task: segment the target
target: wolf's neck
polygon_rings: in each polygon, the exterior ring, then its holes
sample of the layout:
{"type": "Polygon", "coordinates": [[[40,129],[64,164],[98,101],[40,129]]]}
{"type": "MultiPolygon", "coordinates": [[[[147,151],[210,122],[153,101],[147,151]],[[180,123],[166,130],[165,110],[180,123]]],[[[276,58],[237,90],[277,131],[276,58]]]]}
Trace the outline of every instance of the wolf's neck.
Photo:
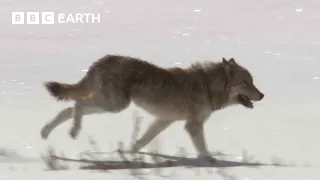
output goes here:
{"type": "Polygon", "coordinates": [[[225,71],[223,67],[222,63],[206,63],[202,65],[202,67],[206,75],[207,80],[210,88],[210,91],[218,93],[225,93],[228,91],[227,88],[228,79],[225,71]]]}
{"type": "Polygon", "coordinates": [[[197,63],[193,64],[190,68],[190,70],[198,73],[202,73],[204,78],[207,85],[208,95],[208,97],[211,103],[212,109],[215,110],[220,109],[224,107],[228,104],[230,91],[227,87],[227,80],[228,82],[227,76],[223,67],[221,63],[206,62],[204,63],[197,63]]]}

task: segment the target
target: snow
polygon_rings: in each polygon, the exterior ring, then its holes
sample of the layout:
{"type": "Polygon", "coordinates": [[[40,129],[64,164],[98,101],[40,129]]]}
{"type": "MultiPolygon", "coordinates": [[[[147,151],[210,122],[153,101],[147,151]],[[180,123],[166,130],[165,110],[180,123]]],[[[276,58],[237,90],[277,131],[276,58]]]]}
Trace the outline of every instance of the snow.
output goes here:
{"type": "MultiPolygon", "coordinates": [[[[64,152],[68,157],[76,157],[81,152],[90,148],[87,136],[92,136],[97,142],[102,151],[111,151],[116,149],[117,141],[123,141],[128,147],[133,124],[130,114],[137,109],[133,106],[121,113],[84,116],[83,127],[77,140],[72,140],[67,133],[71,125],[69,121],[55,129],[47,141],[40,139],[40,128],[62,109],[73,103],[58,103],[49,96],[42,83],[49,80],[68,82],[76,82],[84,75],[89,65],[98,58],[106,54],[118,54],[129,55],[152,61],[158,65],[167,67],[176,65],[185,67],[196,60],[219,60],[223,57],[234,57],[236,61],[248,68],[254,76],[256,85],[266,95],[262,102],[255,102],[255,109],[250,110],[239,107],[233,107],[214,113],[205,127],[209,150],[222,152],[228,155],[227,160],[240,161],[244,150],[261,162],[268,163],[275,159],[291,164],[298,164],[293,167],[235,167],[223,169],[229,174],[243,180],[315,180],[319,179],[320,147],[318,140],[320,123],[319,119],[320,33],[319,15],[320,2],[316,0],[303,1],[293,0],[274,0],[264,1],[244,0],[240,2],[236,0],[216,1],[203,0],[197,1],[153,1],[145,0],[71,1],[7,0],[1,2],[0,64],[0,179],[20,180],[55,179],[61,178],[76,179],[135,179],[128,170],[115,170],[108,172],[79,170],[59,171],[46,171],[40,156],[50,144],[58,151],[64,152]],[[101,23],[97,24],[11,25],[11,13],[20,11],[50,11],[66,13],[101,13],[101,23]]],[[[174,155],[179,147],[184,147],[191,155],[195,152],[190,140],[184,131],[181,122],[177,122],[160,135],[161,152],[174,155]]],[[[224,179],[217,171],[221,168],[193,168],[176,167],[163,169],[165,175],[173,173],[172,179],[224,179]]],[[[141,110],[137,110],[143,115],[142,132],[153,118],[141,110]]],[[[152,173],[144,177],[150,179],[166,179],[152,173]]]]}

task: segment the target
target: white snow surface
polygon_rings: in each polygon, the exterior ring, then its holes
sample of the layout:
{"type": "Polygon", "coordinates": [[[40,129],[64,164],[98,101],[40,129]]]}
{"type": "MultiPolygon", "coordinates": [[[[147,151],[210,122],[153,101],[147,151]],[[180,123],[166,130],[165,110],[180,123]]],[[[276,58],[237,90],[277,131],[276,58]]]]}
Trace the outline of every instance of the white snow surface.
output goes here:
{"type": "MultiPolygon", "coordinates": [[[[87,136],[92,136],[98,143],[101,151],[111,151],[116,149],[117,142],[122,141],[129,146],[133,122],[130,114],[137,109],[144,117],[142,132],[152,120],[151,116],[132,105],[125,111],[118,114],[103,114],[84,117],[83,127],[77,140],[73,140],[68,136],[71,120],[54,130],[48,140],[41,140],[40,133],[42,126],[56,115],[59,110],[73,104],[56,102],[45,90],[42,82],[52,80],[70,83],[78,81],[84,74],[89,65],[98,58],[106,54],[117,54],[135,56],[165,67],[174,66],[186,67],[196,60],[207,60],[220,61],[222,57],[234,57],[239,63],[248,68],[253,75],[257,86],[265,95],[264,100],[255,103],[255,109],[249,110],[242,107],[231,107],[213,114],[205,127],[207,141],[210,151],[228,153],[228,160],[238,161],[244,149],[257,160],[269,164],[275,156],[287,163],[298,164],[293,167],[225,167],[225,171],[241,180],[320,180],[319,109],[320,91],[320,0],[270,0],[266,1],[244,0],[240,1],[234,0],[180,0],[172,1],[150,0],[105,0],[95,1],[75,0],[71,1],[59,0],[40,1],[6,0],[0,2],[0,49],[0,148],[0,179],[20,180],[57,179],[63,178],[72,180],[91,179],[135,179],[128,170],[98,171],[77,170],[59,171],[47,171],[39,155],[45,153],[48,145],[54,146],[57,151],[63,152],[69,157],[76,157],[81,152],[90,148],[87,136]],[[11,11],[51,11],[58,12],[101,13],[101,24],[11,25],[11,11]]],[[[163,153],[174,155],[179,147],[184,147],[191,155],[196,153],[183,127],[182,122],[176,122],[158,137],[163,153]]],[[[165,174],[175,173],[170,179],[224,179],[216,171],[220,168],[194,168],[177,167],[164,169],[165,174]],[[209,169],[214,173],[207,173],[209,169]]],[[[148,179],[167,179],[150,173],[144,177],[148,179]]]]}

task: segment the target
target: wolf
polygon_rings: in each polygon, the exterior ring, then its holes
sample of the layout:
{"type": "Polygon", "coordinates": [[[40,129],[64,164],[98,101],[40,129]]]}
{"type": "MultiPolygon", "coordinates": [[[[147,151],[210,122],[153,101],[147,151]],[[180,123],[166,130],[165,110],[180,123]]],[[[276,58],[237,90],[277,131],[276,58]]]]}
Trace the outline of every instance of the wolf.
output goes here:
{"type": "Polygon", "coordinates": [[[140,139],[135,142],[131,148],[131,153],[136,153],[144,147],[160,133],[173,123],[179,120],[185,121],[184,128],[189,136],[199,156],[208,158],[212,160],[206,144],[204,133],[204,124],[211,114],[216,111],[234,105],[242,105],[248,108],[253,108],[253,102],[262,100],[264,95],[254,84],[252,76],[248,70],[236,62],[234,58],[227,60],[224,58],[219,62],[206,61],[202,62],[196,62],[185,68],[174,67],[168,68],[163,68],[144,60],[133,57],[117,55],[105,55],[92,63],[84,77],[76,83],[72,84],[61,83],[53,81],[45,82],[44,84],[49,93],[58,101],[75,101],[74,106],[61,110],[54,119],[47,123],[41,130],[41,135],[43,139],[47,139],[52,130],[59,125],[69,119],[73,118],[73,125],[68,134],[74,139],[77,137],[81,128],[83,115],[109,112],[110,113],[118,113],[124,110],[133,102],[137,107],[141,108],[155,117],[155,119],[147,129],[140,139]]]}

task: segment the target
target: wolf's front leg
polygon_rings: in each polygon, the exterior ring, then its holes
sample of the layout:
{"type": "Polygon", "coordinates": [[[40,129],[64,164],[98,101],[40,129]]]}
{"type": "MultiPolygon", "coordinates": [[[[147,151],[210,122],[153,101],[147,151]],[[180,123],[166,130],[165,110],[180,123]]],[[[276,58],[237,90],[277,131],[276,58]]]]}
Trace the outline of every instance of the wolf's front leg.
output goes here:
{"type": "Polygon", "coordinates": [[[200,158],[203,158],[208,161],[213,163],[214,162],[217,160],[211,156],[207,148],[207,147],[204,136],[203,123],[199,122],[187,121],[186,125],[185,123],[185,128],[189,135],[192,141],[192,142],[198,153],[200,158]]]}
{"type": "Polygon", "coordinates": [[[141,138],[135,142],[133,146],[132,145],[131,153],[136,153],[145,146],[159,134],[163,131],[174,122],[172,121],[170,121],[161,119],[157,119],[148,127],[147,131],[143,134],[141,138]]]}

